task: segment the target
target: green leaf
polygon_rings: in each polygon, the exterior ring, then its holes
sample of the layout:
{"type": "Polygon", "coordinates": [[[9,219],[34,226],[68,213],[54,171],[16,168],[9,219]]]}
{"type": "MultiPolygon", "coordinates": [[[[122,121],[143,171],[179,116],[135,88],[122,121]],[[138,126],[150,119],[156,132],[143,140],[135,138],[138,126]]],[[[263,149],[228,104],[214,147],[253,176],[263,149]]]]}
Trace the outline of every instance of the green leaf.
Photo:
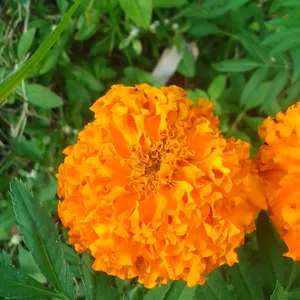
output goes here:
{"type": "Polygon", "coordinates": [[[268,52],[265,48],[260,45],[258,45],[258,42],[257,37],[254,36],[247,31],[246,30],[242,30],[236,37],[241,43],[250,56],[254,59],[262,62],[265,64],[269,64],[269,59],[268,52]]]}
{"type": "Polygon", "coordinates": [[[299,78],[288,88],[287,93],[287,100],[288,102],[292,102],[298,99],[299,99],[300,93],[300,78],[299,78]]]}
{"type": "Polygon", "coordinates": [[[271,296],[270,300],[288,300],[288,296],[284,289],[278,281],[277,281],[275,289],[273,292],[272,296],[271,296]]]}
{"type": "Polygon", "coordinates": [[[267,108],[268,106],[272,104],[272,102],[276,100],[276,99],[282,91],[288,82],[288,79],[289,73],[288,69],[284,69],[277,74],[272,82],[272,85],[270,89],[262,106],[262,108],[263,110],[267,108]]]}
{"type": "Polygon", "coordinates": [[[12,266],[11,258],[10,257],[8,253],[3,250],[1,250],[0,255],[0,265],[7,265],[12,266]]]}
{"type": "Polygon", "coordinates": [[[261,211],[258,217],[257,222],[257,228],[256,232],[259,254],[261,258],[262,263],[260,267],[261,269],[262,275],[265,279],[269,288],[274,289],[277,281],[278,280],[280,284],[283,284],[285,279],[285,264],[283,254],[286,252],[284,243],[280,239],[271,222],[266,212],[265,211],[261,211]]]}
{"type": "Polygon", "coordinates": [[[184,76],[188,78],[191,78],[195,76],[195,72],[196,72],[195,68],[195,64],[192,53],[190,51],[186,50],[184,53],[183,57],[178,67],[177,71],[184,76]]]}
{"type": "Polygon", "coordinates": [[[46,299],[56,297],[58,298],[60,295],[49,290],[43,285],[34,279],[26,275],[12,266],[9,257],[7,253],[3,252],[0,255],[0,296],[3,297],[19,299],[46,299]]]}
{"type": "Polygon", "coordinates": [[[299,300],[300,298],[300,288],[297,289],[293,290],[292,290],[288,292],[288,300],[299,300]]]}
{"type": "Polygon", "coordinates": [[[207,91],[210,100],[213,101],[217,100],[222,94],[226,86],[226,76],[224,75],[218,75],[218,76],[214,78],[214,79],[209,86],[207,91]]]}
{"type": "Polygon", "coordinates": [[[157,286],[149,290],[144,297],[143,300],[164,300],[164,298],[169,290],[172,284],[171,282],[166,283],[168,284],[164,284],[160,286],[157,286]]]}
{"type": "Polygon", "coordinates": [[[153,0],[153,7],[158,8],[168,8],[179,7],[184,5],[188,3],[188,0],[153,0]]]}
{"type": "Polygon", "coordinates": [[[102,272],[96,272],[92,269],[92,265],[93,261],[88,253],[84,253],[81,258],[79,262],[81,274],[81,277],[87,300],[112,300],[117,299],[118,294],[117,289],[113,287],[111,283],[113,278],[102,272]]]}
{"type": "Polygon", "coordinates": [[[61,98],[47,87],[37,84],[30,84],[26,86],[26,91],[29,104],[30,103],[38,107],[40,107],[46,109],[50,109],[63,106],[63,102],[61,98]]]}
{"type": "Polygon", "coordinates": [[[300,35],[300,30],[297,26],[297,28],[291,28],[282,30],[269,35],[261,42],[261,45],[273,45],[273,44],[277,45],[281,43],[284,40],[294,39],[296,37],[300,35]]]}
{"type": "Polygon", "coordinates": [[[212,272],[208,275],[208,279],[204,285],[203,284],[204,292],[205,296],[210,300],[215,300],[213,299],[222,300],[232,300],[232,296],[229,291],[226,283],[221,272],[220,268],[218,268],[212,272]]]}
{"type": "Polygon", "coordinates": [[[241,59],[237,60],[225,60],[219,63],[213,65],[213,66],[217,71],[224,72],[246,72],[261,66],[261,64],[255,61],[248,59],[241,59]]]}
{"type": "Polygon", "coordinates": [[[0,86],[0,103],[6,99],[14,90],[28,75],[42,59],[45,56],[56,41],[69,21],[71,17],[77,8],[84,0],[77,0],[67,13],[64,16],[61,21],[55,29],[46,39],[34,54],[12,75],[3,82],[0,86]]]}
{"type": "Polygon", "coordinates": [[[32,254],[37,264],[41,271],[57,290],[66,295],[69,299],[73,299],[73,285],[72,276],[69,267],[63,257],[63,252],[61,243],[56,229],[54,224],[48,215],[46,210],[36,201],[34,200],[33,196],[24,183],[15,178],[12,180],[10,190],[14,209],[18,225],[19,230],[23,237],[24,241],[32,254]]]}
{"type": "Polygon", "coordinates": [[[297,80],[300,75],[300,47],[297,48],[290,51],[290,53],[292,58],[293,66],[292,83],[293,83],[297,80]]]}
{"type": "Polygon", "coordinates": [[[41,283],[46,283],[46,281],[47,281],[45,277],[41,272],[34,260],[31,254],[31,253],[26,250],[20,245],[19,244],[18,250],[19,248],[19,252],[18,259],[19,257],[20,268],[23,272],[36,280],[41,283]]]}
{"type": "Polygon", "coordinates": [[[251,77],[246,85],[244,90],[243,91],[240,102],[241,102],[242,105],[246,105],[247,101],[248,101],[250,96],[264,80],[267,75],[268,71],[268,68],[264,68],[264,67],[256,70],[251,77]]]}
{"type": "Polygon", "coordinates": [[[216,34],[220,32],[221,30],[213,23],[203,20],[197,20],[194,24],[193,22],[188,32],[188,33],[194,37],[202,37],[207,36],[212,34],[216,34]]]}
{"type": "MultiPolygon", "coordinates": [[[[164,299],[162,300],[179,300],[181,295],[183,291],[186,287],[186,283],[182,280],[178,280],[173,282],[172,283],[170,288],[165,295],[164,299]]],[[[186,298],[186,300],[192,299],[192,297],[190,298],[186,298]]],[[[195,292],[194,290],[193,293],[195,292]]],[[[183,300],[185,300],[184,298],[183,300]]]]}
{"type": "Polygon", "coordinates": [[[245,300],[251,300],[264,299],[264,293],[263,295],[262,285],[260,281],[259,274],[256,274],[257,272],[250,262],[249,256],[243,247],[237,250],[239,259],[239,262],[233,265],[232,267],[228,268],[228,273],[231,279],[231,282],[235,289],[239,298],[245,300]]]}
{"type": "Polygon", "coordinates": [[[286,51],[296,47],[300,45],[300,36],[299,34],[296,36],[290,37],[289,39],[287,38],[284,39],[273,48],[272,49],[270,53],[270,55],[275,55],[286,51]]]}
{"type": "Polygon", "coordinates": [[[34,140],[26,140],[23,136],[15,138],[13,143],[16,154],[27,157],[33,160],[34,161],[40,161],[43,159],[43,155],[44,153],[40,148],[35,142],[34,140]]]}
{"type": "Polygon", "coordinates": [[[17,50],[18,58],[21,60],[28,51],[30,48],[34,39],[35,34],[36,32],[36,28],[30,28],[32,29],[28,29],[28,31],[24,34],[22,35],[18,44],[17,50]]]}
{"type": "Polygon", "coordinates": [[[140,26],[146,29],[150,24],[152,17],[152,1],[136,0],[120,0],[120,4],[126,15],[135,23],[139,26],[140,26]]]}

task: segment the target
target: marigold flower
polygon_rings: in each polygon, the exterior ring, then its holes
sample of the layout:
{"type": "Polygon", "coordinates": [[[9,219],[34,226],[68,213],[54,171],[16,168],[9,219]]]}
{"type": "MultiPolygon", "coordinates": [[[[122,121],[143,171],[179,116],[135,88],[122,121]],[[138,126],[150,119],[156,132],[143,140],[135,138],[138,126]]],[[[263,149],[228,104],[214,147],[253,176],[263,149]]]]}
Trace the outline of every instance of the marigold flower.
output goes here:
{"type": "Polygon", "coordinates": [[[269,207],[270,216],[281,237],[287,245],[289,250],[285,255],[295,260],[300,260],[300,249],[299,245],[300,235],[300,189],[299,191],[300,180],[300,101],[298,103],[289,107],[285,113],[279,112],[275,118],[268,117],[259,128],[259,134],[264,143],[260,150],[256,159],[260,174],[266,182],[266,194],[269,207]]]}
{"type": "Polygon", "coordinates": [[[200,99],[197,107],[191,100],[187,99],[185,91],[175,86],[156,88],[142,84],[134,87],[115,85],[106,95],[95,102],[91,108],[95,115],[95,120],[87,125],[79,134],[78,142],[63,152],[67,155],[58,172],[59,187],[58,194],[65,199],[59,203],[58,212],[64,226],[69,228],[70,244],[74,244],[76,251],[90,250],[95,260],[92,268],[123,278],[138,277],[138,281],[149,288],[161,283],[182,278],[191,286],[204,283],[207,274],[217,267],[226,263],[231,265],[237,261],[235,249],[243,243],[245,234],[254,230],[254,217],[261,208],[266,209],[265,199],[261,192],[261,181],[249,158],[249,144],[232,138],[227,140],[220,134],[218,118],[213,115],[213,104],[207,100],[200,99]]]}

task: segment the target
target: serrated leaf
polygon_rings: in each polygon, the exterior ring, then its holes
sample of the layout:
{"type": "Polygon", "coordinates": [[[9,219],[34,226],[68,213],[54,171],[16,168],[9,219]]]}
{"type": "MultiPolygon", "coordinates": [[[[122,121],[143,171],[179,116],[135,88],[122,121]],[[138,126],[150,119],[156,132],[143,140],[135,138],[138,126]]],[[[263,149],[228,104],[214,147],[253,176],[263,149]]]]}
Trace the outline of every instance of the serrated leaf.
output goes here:
{"type": "Polygon", "coordinates": [[[77,0],[69,10],[64,16],[53,32],[49,35],[38,49],[17,71],[3,82],[0,86],[0,103],[6,99],[14,90],[28,75],[30,71],[32,71],[48,52],[53,45],[59,37],[65,27],[69,21],[71,17],[77,8],[84,0],[77,0]]]}
{"type": "MultiPolygon", "coordinates": [[[[182,280],[178,280],[173,282],[172,283],[170,288],[165,295],[164,299],[162,300],[178,300],[181,294],[185,288],[186,287],[186,283],[182,280]]],[[[189,300],[188,298],[185,300],[189,300]]],[[[190,299],[192,299],[191,297],[190,299]]]]}
{"type": "Polygon", "coordinates": [[[41,108],[47,109],[51,109],[59,107],[63,105],[63,102],[61,98],[47,87],[37,84],[30,84],[26,86],[26,90],[28,101],[31,104],[41,108]]]}
{"type": "MultiPolygon", "coordinates": [[[[172,298],[172,299],[177,300],[175,299],[182,300],[192,300],[194,296],[195,292],[197,288],[197,286],[192,287],[188,287],[187,285],[182,289],[181,293],[180,293],[178,298],[172,298]]],[[[172,286],[171,289],[173,288],[172,286]]],[[[171,300],[171,298],[170,299],[171,300]]]]}
{"type": "Polygon", "coordinates": [[[259,84],[263,82],[266,76],[267,76],[268,70],[267,68],[260,68],[256,70],[250,78],[243,91],[241,98],[241,104],[244,105],[246,104],[249,99],[249,97],[257,88],[259,84]]]}
{"type": "Polygon", "coordinates": [[[288,300],[288,296],[284,289],[278,281],[277,280],[276,286],[270,299],[271,300],[288,300]]]}
{"type": "Polygon", "coordinates": [[[224,72],[246,72],[261,66],[261,64],[255,61],[248,59],[241,59],[237,60],[225,60],[219,63],[213,65],[213,66],[217,71],[224,72]]]}
{"type": "Polygon", "coordinates": [[[251,300],[264,299],[264,296],[261,283],[259,279],[259,275],[256,272],[255,268],[252,266],[247,253],[243,247],[237,250],[239,259],[239,262],[233,265],[232,267],[228,268],[228,273],[231,279],[231,282],[234,287],[239,299],[247,300],[251,300]]]}
{"type": "Polygon", "coordinates": [[[153,7],[162,8],[168,8],[179,7],[184,5],[188,3],[188,0],[153,0],[153,7]]]}
{"type": "Polygon", "coordinates": [[[60,296],[58,294],[51,291],[43,285],[34,279],[26,275],[9,264],[5,261],[0,259],[0,297],[19,299],[47,299],[60,296]]]}
{"type": "Polygon", "coordinates": [[[215,300],[213,299],[220,300],[232,300],[232,296],[229,291],[226,283],[219,268],[218,268],[212,272],[208,275],[209,278],[203,286],[205,297],[210,300],[215,300]]]}
{"type": "Polygon", "coordinates": [[[269,91],[266,96],[266,98],[262,106],[262,108],[263,110],[269,106],[272,102],[276,100],[276,99],[282,91],[288,82],[288,78],[289,74],[288,69],[283,69],[285,70],[281,71],[277,74],[272,82],[272,85],[269,91]]]}
{"type": "Polygon", "coordinates": [[[261,271],[269,287],[270,288],[274,289],[276,284],[277,280],[283,285],[285,278],[285,264],[283,254],[286,252],[284,243],[280,239],[271,222],[266,212],[262,210],[259,214],[257,221],[257,228],[256,232],[257,238],[258,248],[262,263],[261,267],[261,271]]]}
{"type": "Polygon", "coordinates": [[[43,207],[34,199],[32,194],[24,183],[18,179],[14,178],[11,183],[10,191],[19,230],[23,237],[24,241],[34,258],[41,271],[52,284],[54,287],[68,298],[73,300],[73,289],[74,291],[72,276],[69,267],[63,257],[63,252],[61,243],[56,229],[54,224],[43,207]]]}
{"type": "Polygon", "coordinates": [[[128,17],[129,18],[139,26],[140,26],[146,29],[150,24],[152,17],[152,1],[136,0],[120,0],[120,5],[128,17]]]}
{"type": "Polygon", "coordinates": [[[166,283],[168,284],[164,284],[160,286],[157,286],[153,288],[148,291],[143,299],[144,300],[164,300],[164,298],[169,290],[172,284],[171,282],[166,283]]]}
{"type": "Polygon", "coordinates": [[[224,75],[218,75],[218,76],[214,78],[214,79],[209,86],[207,92],[210,100],[213,101],[217,100],[222,94],[226,86],[226,76],[224,75]]]}
{"type": "Polygon", "coordinates": [[[87,300],[113,300],[117,299],[118,295],[118,290],[111,285],[112,277],[102,272],[95,272],[91,267],[93,262],[92,258],[86,253],[84,253],[79,261],[80,269],[81,273],[81,277],[87,300]]]}
{"type": "Polygon", "coordinates": [[[18,44],[17,50],[18,58],[21,60],[26,53],[27,53],[31,46],[36,32],[36,28],[30,28],[32,29],[28,29],[27,32],[22,35],[18,44]]]}
{"type": "Polygon", "coordinates": [[[19,254],[18,256],[19,260],[20,268],[23,272],[36,280],[41,283],[45,283],[48,281],[45,277],[41,272],[34,260],[31,254],[31,253],[26,250],[25,250],[20,244],[18,248],[19,250],[19,254]]]}

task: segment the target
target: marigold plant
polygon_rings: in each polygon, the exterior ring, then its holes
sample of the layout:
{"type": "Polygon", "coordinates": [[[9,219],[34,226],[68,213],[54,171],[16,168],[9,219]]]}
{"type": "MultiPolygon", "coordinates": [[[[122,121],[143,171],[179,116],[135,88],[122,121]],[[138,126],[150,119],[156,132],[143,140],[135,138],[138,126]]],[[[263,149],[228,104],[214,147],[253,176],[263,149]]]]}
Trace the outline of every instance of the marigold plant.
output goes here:
{"type": "Polygon", "coordinates": [[[183,279],[191,286],[204,283],[207,274],[220,265],[227,264],[231,265],[237,261],[236,248],[243,244],[245,234],[254,230],[254,218],[259,210],[267,208],[262,192],[261,181],[249,157],[249,145],[239,140],[226,139],[220,134],[218,118],[213,115],[213,104],[207,100],[199,99],[198,105],[187,99],[185,91],[175,86],[165,87],[158,89],[145,84],[132,87],[117,85],[113,86],[106,95],[96,101],[91,108],[96,118],[79,133],[78,142],[64,150],[66,158],[59,168],[59,196],[63,198],[58,207],[58,212],[64,226],[69,228],[70,244],[74,245],[77,251],[89,250],[95,259],[93,268],[121,278],[129,278],[138,277],[139,282],[150,288],[159,283],[165,283],[169,280],[183,279]]]}
{"type": "Polygon", "coordinates": [[[300,189],[299,191],[300,180],[300,101],[298,103],[289,107],[285,113],[279,112],[276,116],[276,118],[268,117],[259,128],[259,134],[264,143],[259,152],[257,159],[258,167],[261,175],[266,182],[266,192],[269,208],[270,216],[280,235],[288,246],[289,250],[285,255],[296,260],[300,260],[300,250],[299,246],[300,234],[300,189]]]}

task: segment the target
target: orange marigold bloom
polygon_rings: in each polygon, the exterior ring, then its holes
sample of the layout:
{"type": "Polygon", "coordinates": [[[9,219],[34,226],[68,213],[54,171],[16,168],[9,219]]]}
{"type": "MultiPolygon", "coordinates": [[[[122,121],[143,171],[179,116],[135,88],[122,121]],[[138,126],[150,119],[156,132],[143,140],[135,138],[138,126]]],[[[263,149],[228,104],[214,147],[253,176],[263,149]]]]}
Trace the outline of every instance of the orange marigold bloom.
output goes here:
{"type": "Polygon", "coordinates": [[[260,173],[266,182],[266,192],[269,208],[270,216],[281,237],[286,243],[289,249],[285,255],[295,260],[300,260],[300,192],[299,188],[300,182],[300,101],[298,103],[289,107],[285,113],[279,112],[275,118],[268,117],[259,128],[259,134],[264,143],[260,150],[256,159],[260,173]]]}
{"type": "Polygon", "coordinates": [[[90,250],[95,260],[92,268],[123,278],[132,278],[137,276],[139,282],[150,288],[159,283],[165,283],[169,280],[184,279],[190,286],[204,283],[206,274],[224,263],[231,265],[237,261],[235,249],[243,243],[245,234],[254,230],[254,217],[261,208],[266,209],[265,199],[261,192],[261,182],[249,158],[249,144],[232,138],[227,140],[220,134],[218,118],[213,115],[213,104],[207,100],[200,100],[197,106],[187,98],[184,90],[175,86],[165,87],[158,89],[145,84],[132,87],[114,85],[106,95],[95,102],[91,108],[95,115],[95,120],[87,125],[79,134],[78,142],[63,152],[67,155],[58,172],[59,188],[59,196],[64,198],[57,208],[64,227],[69,227],[70,244],[74,244],[77,251],[90,250]]]}

